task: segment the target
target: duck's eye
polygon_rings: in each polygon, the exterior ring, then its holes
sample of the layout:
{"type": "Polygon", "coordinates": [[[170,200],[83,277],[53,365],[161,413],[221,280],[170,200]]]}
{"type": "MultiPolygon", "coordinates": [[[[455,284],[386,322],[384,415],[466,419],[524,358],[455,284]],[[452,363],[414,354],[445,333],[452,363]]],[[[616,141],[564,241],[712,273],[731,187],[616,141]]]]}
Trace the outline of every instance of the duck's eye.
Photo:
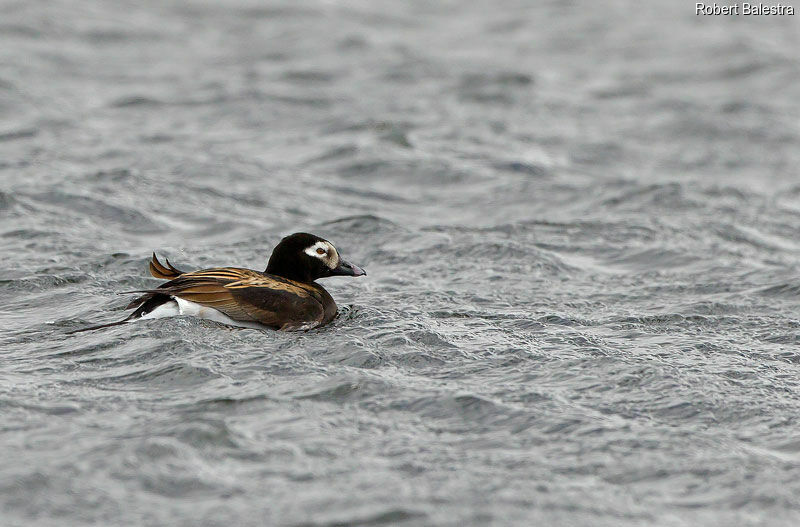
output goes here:
{"type": "Polygon", "coordinates": [[[325,250],[321,248],[317,248],[316,251],[316,252],[318,255],[322,255],[326,254],[326,252],[325,250]]]}

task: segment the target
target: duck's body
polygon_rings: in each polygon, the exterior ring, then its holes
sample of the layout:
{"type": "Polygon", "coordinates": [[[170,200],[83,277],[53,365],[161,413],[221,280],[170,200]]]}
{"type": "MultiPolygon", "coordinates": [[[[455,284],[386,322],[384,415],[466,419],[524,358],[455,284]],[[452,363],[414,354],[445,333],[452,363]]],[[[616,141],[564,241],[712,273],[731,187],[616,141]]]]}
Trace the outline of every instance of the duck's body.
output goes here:
{"type": "Polygon", "coordinates": [[[248,269],[230,267],[209,269],[186,273],[162,266],[154,254],[151,264],[151,273],[158,278],[173,278],[156,289],[149,291],[129,304],[127,308],[138,308],[131,316],[135,318],[158,318],[177,315],[189,315],[237,326],[279,329],[309,329],[325,325],[336,316],[337,306],[330,294],[321,286],[313,282],[306,283],[248,269]]]}
{"type": "Polygon", "coordinates": [[[170,280],[156,289],[139,291],[144,294],[130,303],[127,308],[136,310],[123,321],[85,329],[96,329],[139,319],[159,318],[180,315],[190,315],[239,327],[296,330],[312,329],[327,324],[336,316],[337,306],[330,294],[313,280],[324,277],[339,275],[360,276],[366,274],[364,270],[342,260],[331,243],[311,234],[297,233],[283,239],[275,248],[265,272],[235,267],[214,268],[190,272],[179,271],[167,261],[166,267],[153,255],[149,268],[153,277],[170,280]]]}

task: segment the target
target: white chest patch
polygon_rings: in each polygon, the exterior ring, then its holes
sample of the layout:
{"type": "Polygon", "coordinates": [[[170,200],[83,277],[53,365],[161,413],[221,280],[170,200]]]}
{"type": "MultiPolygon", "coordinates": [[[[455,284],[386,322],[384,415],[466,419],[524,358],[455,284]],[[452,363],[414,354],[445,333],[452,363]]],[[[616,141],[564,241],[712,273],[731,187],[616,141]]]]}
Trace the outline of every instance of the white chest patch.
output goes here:
{"type": "Polygon", "coordinates": [[[232,326],[256,329],[265,329],[265,326],[257,323],[234,320],[218,310],[176,297],[172,297],[172,300],[159,306],[149,313],[142,316],[141,319],[150,319],[163,318],[183,315],[192,316],[203,319],[210,320],[232,326]]]}

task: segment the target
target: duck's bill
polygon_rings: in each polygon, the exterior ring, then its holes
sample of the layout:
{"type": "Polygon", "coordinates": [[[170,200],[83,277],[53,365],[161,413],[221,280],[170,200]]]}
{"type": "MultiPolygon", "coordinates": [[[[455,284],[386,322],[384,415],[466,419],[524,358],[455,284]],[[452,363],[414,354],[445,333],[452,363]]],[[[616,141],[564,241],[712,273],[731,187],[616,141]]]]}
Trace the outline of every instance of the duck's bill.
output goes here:
{"type": "Polygon", "coordinates": [[[348,262],[340,259],[339,265],[331,271],[331,275],[335,276],[339,275],[348,276],[363,276],[367,274],[364,269],[348,262]]]}

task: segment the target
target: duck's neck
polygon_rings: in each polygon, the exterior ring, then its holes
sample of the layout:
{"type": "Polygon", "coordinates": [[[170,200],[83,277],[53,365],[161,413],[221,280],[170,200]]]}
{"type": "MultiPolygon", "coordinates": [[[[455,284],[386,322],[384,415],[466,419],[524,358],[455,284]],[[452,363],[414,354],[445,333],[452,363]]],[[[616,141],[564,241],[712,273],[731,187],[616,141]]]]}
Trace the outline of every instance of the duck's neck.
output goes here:
{"type": "Polygon", "coordinates": [[[310,283],[314,280],[309,276],[307,271],[296,266],[287,265],[279,261],[274,261],[271,259],[264,273],[296,281],[310,283]]]}

